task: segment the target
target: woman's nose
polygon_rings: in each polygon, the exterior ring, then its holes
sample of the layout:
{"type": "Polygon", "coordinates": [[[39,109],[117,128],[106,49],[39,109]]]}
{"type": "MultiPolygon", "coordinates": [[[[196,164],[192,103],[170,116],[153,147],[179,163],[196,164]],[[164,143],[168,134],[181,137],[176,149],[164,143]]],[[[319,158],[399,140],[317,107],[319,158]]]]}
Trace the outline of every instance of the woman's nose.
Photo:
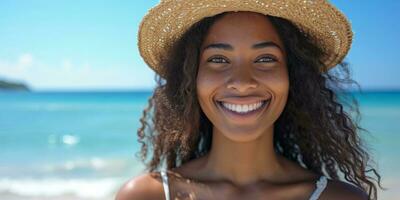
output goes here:
{"type": "Polygon", "coordinates": [[[228,80],[227,87],[229,89],[234,89],[238,91],[239,92],[246,92],[247,90],[256,88],[258,85],[257,81],[254,79],[252,71],[250,70],[248,66],[244,66],[240,67],[234,67],[230,76],[228,80]]]}

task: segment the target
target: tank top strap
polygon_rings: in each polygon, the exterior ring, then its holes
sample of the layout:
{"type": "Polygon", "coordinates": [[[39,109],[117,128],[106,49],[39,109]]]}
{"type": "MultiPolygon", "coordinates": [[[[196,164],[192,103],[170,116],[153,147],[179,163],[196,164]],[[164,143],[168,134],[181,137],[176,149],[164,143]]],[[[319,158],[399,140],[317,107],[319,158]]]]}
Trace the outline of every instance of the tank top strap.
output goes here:
{"type": "Polygon", "coordinates": [[[328,181],[327,176],[326,178],[323,174],[316,183],[316,188],[309,199],[310,200],[318,200],[318,199],[320,196],[322,192],[323,192],[327,185],[328,181]]]}
{"type": "Polygon", "coordinates": [[[160,172],[162,179],[163,186],[165,197],[166,200],[170,200],[169,189],[168,180],[168,176],[166,170],[161,170],[160,172]]]}

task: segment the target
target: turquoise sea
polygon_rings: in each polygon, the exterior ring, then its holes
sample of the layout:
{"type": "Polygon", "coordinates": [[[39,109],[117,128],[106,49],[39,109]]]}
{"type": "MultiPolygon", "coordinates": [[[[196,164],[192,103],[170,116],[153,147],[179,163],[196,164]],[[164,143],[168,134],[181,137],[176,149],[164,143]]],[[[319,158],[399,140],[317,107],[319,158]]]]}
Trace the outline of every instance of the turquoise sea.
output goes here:
{"type": "MultiPolygon", "coordinates": [[[[136,160],[134,155],[141,148],[137,142],[136,131],[139,127],[139,119],[151,93],[147,91],[131,92],[0,92],[0,199],[32,199],[44,197],[48,199],[100,199],[112,199],[115,192],[122,183],[131,177],[138,175],[143,168],[142,164],[136,160]]],[[[400,92],[372,92],[354,93],[359,102],[362,115],[361,125],[370,132],[369,136],[363,133],[370,145],[370,149],[376,161],[383,180],[384,186],[389,189],[382,193],[380,199],[395,199],[400,193],[396,193],[396,189],[400,189],[400,160],[398,156],[400,144],[400,92]]]]}

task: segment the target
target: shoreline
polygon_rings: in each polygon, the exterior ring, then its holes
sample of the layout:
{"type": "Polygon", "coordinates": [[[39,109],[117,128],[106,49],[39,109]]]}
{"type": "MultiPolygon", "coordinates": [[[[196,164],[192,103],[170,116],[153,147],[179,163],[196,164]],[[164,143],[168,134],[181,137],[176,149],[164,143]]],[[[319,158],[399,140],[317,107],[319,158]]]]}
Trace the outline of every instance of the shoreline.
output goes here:
{"type": "Polygon", "coordinates": [[[90,198],[86,198],[74,195],[67,194],[50,196],[45,196],[41,195],[35,196],[30,196],[20,195],[8,192],[0,192],[0,199],[3,200],[113,200],[114,198],[114,196],[99,197],[90,198]]]}

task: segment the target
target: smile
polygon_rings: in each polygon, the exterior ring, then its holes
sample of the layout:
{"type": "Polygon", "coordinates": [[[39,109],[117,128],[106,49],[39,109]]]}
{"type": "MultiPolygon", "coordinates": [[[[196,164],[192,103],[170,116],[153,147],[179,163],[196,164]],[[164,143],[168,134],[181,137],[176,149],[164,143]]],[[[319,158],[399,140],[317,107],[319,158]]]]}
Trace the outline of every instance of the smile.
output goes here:
{"type": "Polygon", "coordinates": [[[268,100],[258,101],[258,102],[247,104],[236,104],[219,101],[218,104],[225,110],[230,112],[231,113],[242,115],[247,115],[256,113],[262,110],[267,105],[269,105],[270,99],[268,100]]]}
{"type": "Polygon", "coordinates": [[[244,113],[251,112],[251,111],[259,109],[263,104],[263,103],[261,100],[260,102],[252,104],[246,104],[242,105],[238,104],[233,104],[222,102],[222,105],[226,108],[232,111],[240,113],[244,113]]]}

